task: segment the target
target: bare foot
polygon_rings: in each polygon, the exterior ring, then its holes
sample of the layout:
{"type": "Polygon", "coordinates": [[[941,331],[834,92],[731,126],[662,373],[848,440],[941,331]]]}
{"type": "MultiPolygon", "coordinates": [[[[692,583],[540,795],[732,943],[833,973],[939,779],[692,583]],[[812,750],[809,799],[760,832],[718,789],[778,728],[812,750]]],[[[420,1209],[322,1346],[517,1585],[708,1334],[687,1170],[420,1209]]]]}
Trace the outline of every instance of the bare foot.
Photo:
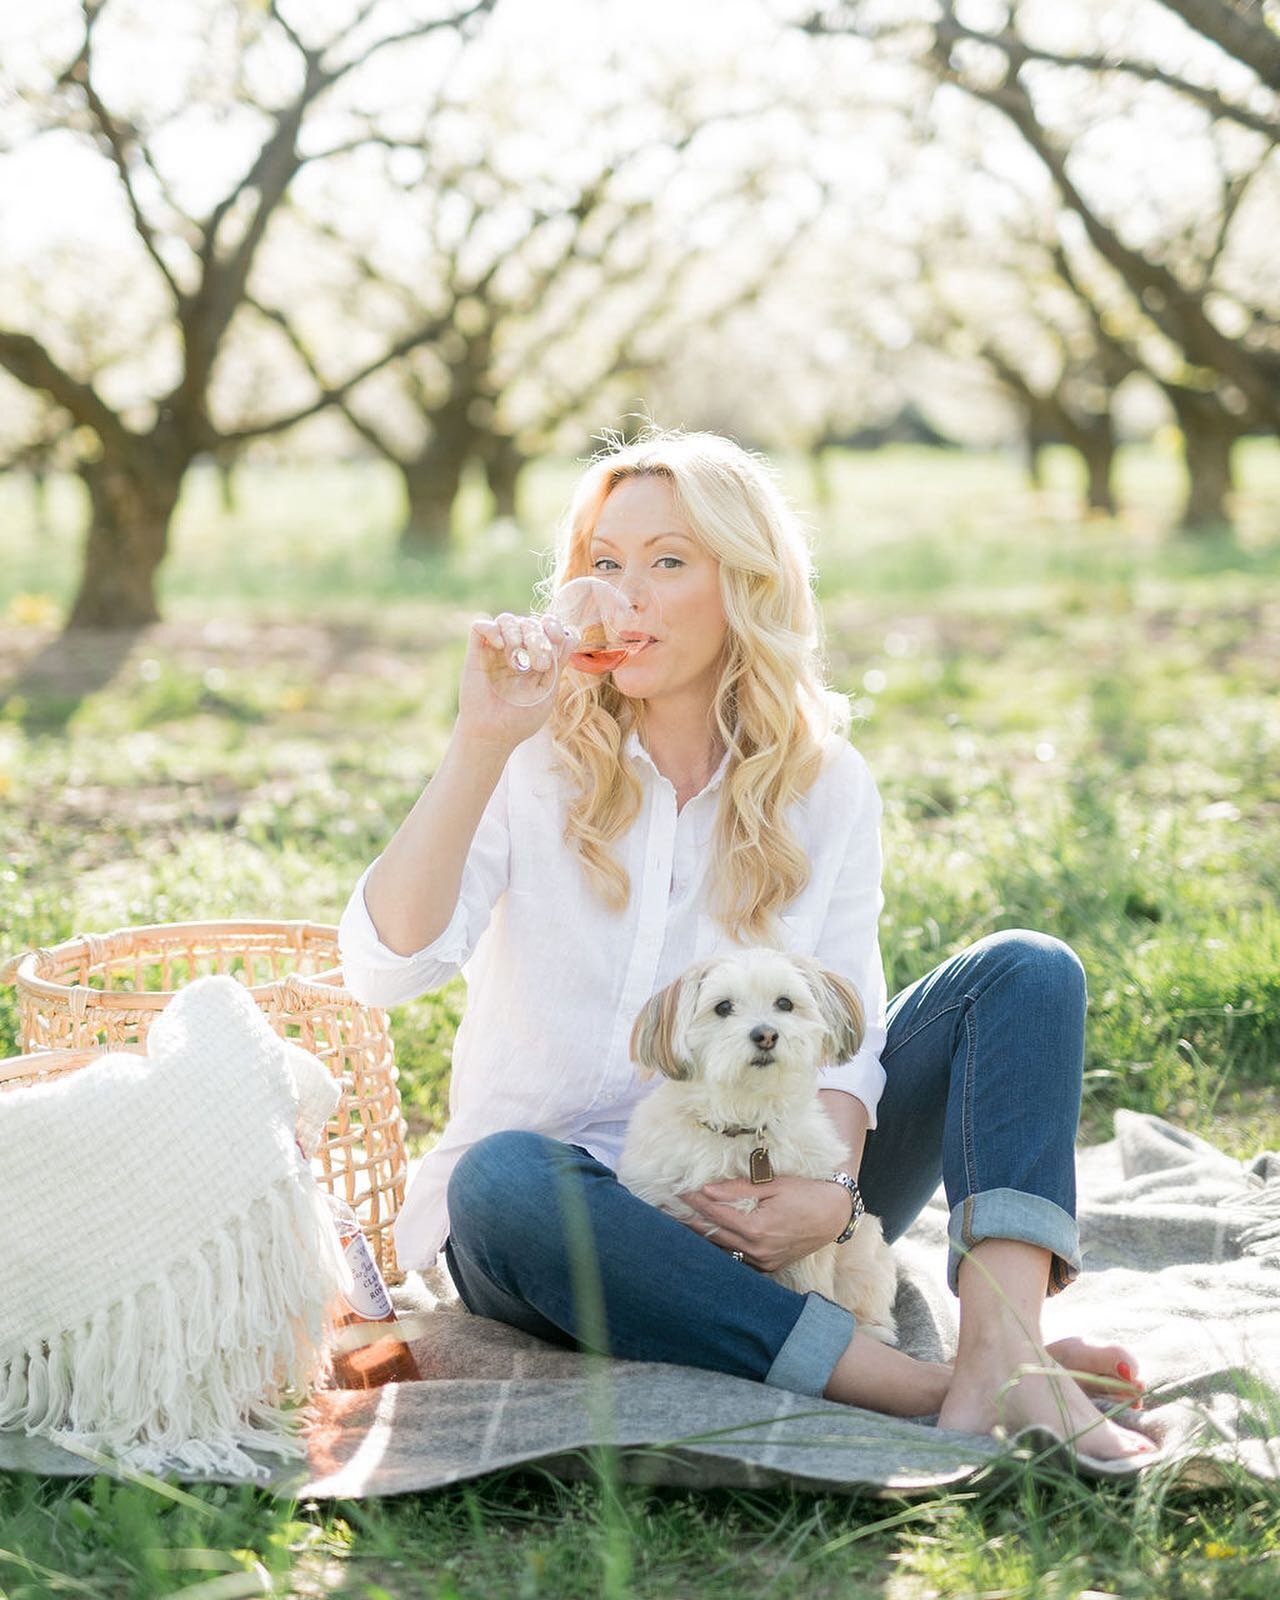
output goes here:
{"type": "Polygon", "coordinates": [[[1118,1344],[1093,1344],[1080,1337],[1069,1336],[1047,1344],[1045,1349],[1063,1367],[1074,1374],[1084,1392],[1118,1404],[1124,1402],[1140,1408],[1145,1395],[1145,1384],[1139,1376],[1137,1360],[1125,1347],[1118,1344]],[[1092,1375],[1082,1379],[1080,1373],[1092,1375]],[[1094,1376],[1102,1381],[1091,1381],[1094,1376]]]}
{"type": "MultiPolygon", "coordinates": [[[[1071,1442],[1079,1452],[1101,1459],[1121,1459],[1150,1453],[1156,1447],[1143,1436],[1102,1416],[1080,1387],[1042,1346],[1033,1345],[1022,1336],[1007,1336],[985,1344],[964,1369],[957,1369],[938,1417],[938,1427],[989,1434],[999,1424],[1011,1435],[1028,1426],[1041,1425],[1071,1442]]],[[[1088,1348],[1080,1341],[1081,1348],[1072,1347],[1072,1355],[1083,1355],[1088,1348]]]]}
{"type": "MultiPolygon", "coordinates": [[[[1145,1398],[1145,1384],[1138,1375],[1137,1360],[1124,1346],[1117,1344],[1095,1344],[1076,1336],[1070,1336],[1048,1343],[1045,1348],[1060,1366],[1069,1371],[1086,1394],[1141,1408],[1145,1398]]],[[[954,1370],[954,1360],[942,1364],[954,1370]]]]}

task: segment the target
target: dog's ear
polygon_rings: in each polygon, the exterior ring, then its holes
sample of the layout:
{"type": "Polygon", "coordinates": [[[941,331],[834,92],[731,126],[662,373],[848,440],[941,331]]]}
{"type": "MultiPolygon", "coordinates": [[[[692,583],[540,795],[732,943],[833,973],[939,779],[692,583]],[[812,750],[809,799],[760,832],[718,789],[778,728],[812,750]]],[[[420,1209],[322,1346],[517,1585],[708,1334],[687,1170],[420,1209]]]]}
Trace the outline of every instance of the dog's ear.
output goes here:
{"type": "Polygon", "coordinates": [[[825,968],[810,956],[791,956],[792,960],[803,970],[808,978],[817,1005],[827,1028],[821,1044],[822,1064],[841,1063],[853,1056],[861,1046],[865,1033],[865,1018],[860,996],[855,986],[844,976],[825,968]]]}
{"type": "Polygon", "coordinates": [[[638,1014],[632,1028],[629,1047],[631,1059],[638,1064],[641,1079],[649,1078],[659,1071],[676,1081],[685,1081],[692,1075],[688,1063],[677,1059],[675,1048],[675,1032],[680,990],[684,980],[678,979],[653,995],[638,1014]]]}
{"type": "Polygon", "coordinates": [[[694,1075],[690,1061],[681,1057],[679,1043],[696,1002],[698,988],[711,965],[708,960],[695,964],[678,978],[653,995],[636,1017],[630,1036],[629,1054],[638,1065],[640,1078],[646,1079],[659,1072],[676,1081],[686,1081],[694,1075]]]}

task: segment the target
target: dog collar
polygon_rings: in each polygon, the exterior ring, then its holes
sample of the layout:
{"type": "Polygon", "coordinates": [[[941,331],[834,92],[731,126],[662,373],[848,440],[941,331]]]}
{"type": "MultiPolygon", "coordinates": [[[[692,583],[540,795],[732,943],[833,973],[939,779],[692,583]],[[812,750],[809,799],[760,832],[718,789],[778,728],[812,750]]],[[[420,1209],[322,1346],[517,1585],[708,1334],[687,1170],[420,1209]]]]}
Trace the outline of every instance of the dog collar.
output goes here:
{"type": "Polygon", "coordinates": [[[762,1139],[767,1131],[767,1125],[755,1127],[747,1125],[718,1127],[699,1119],[701,1125],[710,1131],[718,1132],[730,1137],[739,1136],[745,1134],[753,1134],[762,1139]]]}
{"type": "Polygon", "coordinates": [[[774,1174],[765,1137],[768,1125],[754,1126],[732,1126],[718,1127],[699,1119],[701,1125],[710,1131],[722,1133],[729,1138],[751,1133],[759,1142],[756,1148],[752,1150],[749,1160],[750,1179],[753,1184],[773,1182],[774,1174]]]}

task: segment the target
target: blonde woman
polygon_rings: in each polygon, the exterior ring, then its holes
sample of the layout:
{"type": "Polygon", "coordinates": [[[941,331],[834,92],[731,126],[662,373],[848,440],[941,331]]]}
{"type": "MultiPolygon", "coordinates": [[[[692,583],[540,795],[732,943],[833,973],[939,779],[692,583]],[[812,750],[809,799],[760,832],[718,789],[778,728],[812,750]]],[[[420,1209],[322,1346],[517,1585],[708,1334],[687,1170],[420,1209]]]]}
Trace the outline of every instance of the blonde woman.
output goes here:
{"type": "Polygon", "coordinates": [[[849,703],[824,685],[809,539],[766,462],[719,434],[650,429],[634,443],[612,442],[583,472],[559,534],[552,588],[580,575],[650,578],[660,606],[634,623],[656,640],[603,678],[562,671],[554,696],[534,707],[513,707],[493,691],[494,665],[522,646],[544,670],[566,642],[554,620],[504,614],[472,623],[452,739],[438,770],[386,848],[356,882],[339,928],[345,981],[358,1000],[387,1007],[434,990],[465,970],[470,998],[454,1045],[447,1128],[417,1170],[395,1228],[401,1262],[426,1269],[440,1250],[465,1306],[559,1344],[709,1368],[971,1432],[1043,1422],[1098,1458],[1140,1453],[1149,1442],[1099,1413],[1081,1385],[1140,1395],[1134,1359],[1120,1347],[1040,1343],[1041,1303],[1079,1273],[1074,1161],[1082,1072],[1086,978],[1069,946],[1037,931],[1007,930],[982,938],[888,1001],[879,950],[881,798],[864,758],[848,743],[849,703]],[[646,1091],[627,1055],[631,1022],[646,1000],[693,962],[734,941],[798,949],[851,979],[864,999],[867,1037],[855,1058],[823,1070],[820,1100],[851,1148],[850,1171],[890,1240],[904,1232],[943,1179],[952,1210],[947,1278],[961,1305],[955,1364],[921,1363],[860,1331],[846,1309],[763,1276],[838,1237],[850,1221],[851,1195],[842,1183],[781,1175],[765,1186],[726,1182],[684,1195],[697,1217],[687,1224],[624,1190],[613,1173],[630,1111],[646,1091]],[[749,1217],[727,1203],[747,1191],[762,1201],[749,1217]]]}

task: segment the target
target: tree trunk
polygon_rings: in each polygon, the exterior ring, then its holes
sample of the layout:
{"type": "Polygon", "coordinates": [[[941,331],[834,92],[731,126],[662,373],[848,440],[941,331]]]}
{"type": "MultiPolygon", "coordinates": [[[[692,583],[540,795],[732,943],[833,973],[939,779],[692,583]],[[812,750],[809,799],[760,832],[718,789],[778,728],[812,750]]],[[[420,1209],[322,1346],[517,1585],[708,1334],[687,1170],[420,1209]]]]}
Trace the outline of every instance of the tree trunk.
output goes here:
{"type": "Polygon", "coordinates": [[[81,583],[66,624],[66,629],[135,629],[160,620],[155,591],[156,574],[166,554],[169,524],[179,496],[183,472],[172,463],[134,462],[126,465],[108,458],[86,465],[81,472],[90,496],[91,518],[84,549],[81,583]]]}
{"type": "Polygon", "coordinates": [[[1029,488],[1037,492],[1043,490],[1045,483],[1043,458],[1047,442],[1041,432],[1033,425],[1029,424],[1024,429],[1024,455],[1026,475],[1029,488]]]}
{"type": "Polygon", "coordinates": [[[37,534],[43,536],[51,533],[51,525],[48,490],[48,479],[46,471],[41,467],[31,469],[30,478],[34,527],[37,534]]]}
{"type": "Polygon", "coordinates": [[[494,434],[486,444],[482,457],[486,476],[495,503],[493,516],[518,522],[518,486],[519,476],[525,464],[525,458],[510,437],[504,434],[494,434]]]}
{"type": "Polygon", "coordinates": [[[1235,435],[1222,428],[1194,421],[1189,428],[1184,415],[1183,424],[1184,451],[1189,480],[1187,496],[1178,526],[1189,532],[1206,533],[1228,531],[1231,527],[1229,497],[1234,487],[1232,457],[1235,435]]]}
{"type": "Polygon", "coordinates": [[[1081,457],[1086,473],[1086,513],[1097,513],[1114,516],[1117,509],[1112,487],[1112,476],[1116,444],[1109,391],[1100,407],[1080,400],[1072,404],[1065,384],[1060,384],[1056,404],[1059,427],[1066,442],[1081,457]]]}
{"type": "Polygon", "coordinates": [[[216,467],[219,483],[221,509],[225,515],[230,516],[235,514],[238,504],[237,488],[235,478],[236,461],[232,458],[221,458],[216,461],[216,467]]]}
{"type": "Polygon", "coordinates": [[[1024,416],[1023,442],[1026,475],[1029,487],[1034,491],[1041,491],[1045,488],[1044,452],[1058,435],[1054,404],[1024,387],[1020,396],[1023,402],[1024,416]]]}
{"type": "Polygon", "coordinates": [[[429,449],[419,460],[402,464],[408,503],[407,514],[400,533],[399,550],[401,555],[444,555],[452,545],[452,511],[460,486],[464,462],[460,455],[429,449]]]}
{"type": "Polygon", "coordinates": [[[829,516],[832,510],[834,499],[834,492],[825,444],[821,441],[816,441],[811,446],[808,452],[812,489],[816,505],[824,518],[829,516]]]}
{"type": "Polygon", "coordinates": [[[431,417],[431,435],[417,458],[400,464],[404,475],[408,504],[407,516],[400,533],[399,552],[402,556],[441,556],[452,547],[452,514],[468,458],[477,451],[476,431],[467,420],[465,398],[457,393],[431,417]]]}
{"type": "Polygon", "coordinates": [[[1112,482],[1116,442],[1110,416],[1098,418],[1084,433],[1078,447],[1085,464],[1087,476],[1087,504],[1089,511],[1115,516],[1117,509],[1112,482]]]}

